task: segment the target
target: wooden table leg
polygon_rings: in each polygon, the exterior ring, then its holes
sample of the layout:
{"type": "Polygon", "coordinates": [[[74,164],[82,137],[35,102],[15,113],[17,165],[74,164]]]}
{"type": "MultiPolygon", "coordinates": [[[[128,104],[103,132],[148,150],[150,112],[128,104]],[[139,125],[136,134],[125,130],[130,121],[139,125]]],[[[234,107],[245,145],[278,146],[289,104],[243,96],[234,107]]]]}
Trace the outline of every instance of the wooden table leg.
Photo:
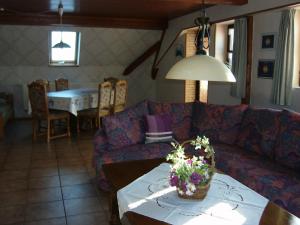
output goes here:
{"type": "Polygon", "coordinates": [[[113,225],[120,225],[121,223],[120,219],[119,218],[119,212],[117,198],[117,194],[115,192],[111,192],[110,195],[110,200],[109,204],[110,208],[110,224],[113,225]]]}

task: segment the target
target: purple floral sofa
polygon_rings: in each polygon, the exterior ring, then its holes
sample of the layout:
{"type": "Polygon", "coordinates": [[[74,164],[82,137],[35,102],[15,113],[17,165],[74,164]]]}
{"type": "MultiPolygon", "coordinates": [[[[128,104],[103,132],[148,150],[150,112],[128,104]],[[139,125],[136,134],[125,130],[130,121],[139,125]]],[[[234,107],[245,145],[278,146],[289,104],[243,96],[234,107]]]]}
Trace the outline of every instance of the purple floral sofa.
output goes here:
{"type": "Polygon", "coordinates": [[[103,190],[110,190],[102,169],[102,164],[133,160],[163,158],[172,150],[169,143],[157,143],[145,144],[145,133],[146,129],[145,116],[149,114],[167,114],[171,116],[173,134],[176,140],[181,141],[193,138],[197,135],[204,135],[209,137],[216,153],[216,166],[219,170],[223,171],[297,216],[300,218],[300,114],[286,110],[260,109],[241,105],[231,106],[204,104],[198,102],[194,103],[157,103],[149,101],[144,101],[122,112],[103,119],[103,128],[98,130],[94,139],[95,150],[94,155],[94,161],[99,187],[103,190]]]}

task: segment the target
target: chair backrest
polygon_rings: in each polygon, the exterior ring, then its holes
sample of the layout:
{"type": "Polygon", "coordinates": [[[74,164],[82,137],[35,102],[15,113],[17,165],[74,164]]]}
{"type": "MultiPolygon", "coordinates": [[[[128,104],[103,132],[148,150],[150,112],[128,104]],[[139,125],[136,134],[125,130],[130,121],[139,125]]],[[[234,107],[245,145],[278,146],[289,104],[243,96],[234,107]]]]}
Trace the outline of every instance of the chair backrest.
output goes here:
{"type": "Polygon", "coordinates": [[[46,85],[46,91],[49,92],[50,92],[50,82],[48,80],[42,79],[39,79],[35,80],[35,82],[46,85]]]}
{"type": "Polygon", "coordinates": [[[111,84],[112,83],[107,81],[99,84],[98,93],[98,115],[103,114],[103,111],[110,113],[111,109],[111,94],[113,89],[113,85],[111,84]]]}
{"type": "Polygon", "coordinates": [[[114,102],[113,109],[114,113],[117,112],[123,111],[125,108],[127,97],[128,85],[126,80],[118,80],[115,86],[114,98],[114,102]]]}
{"type": "Polygon", "coordinates": [[[55,80],[55,85],[56,91],[60,91],[67,90],[69,89],[68,84],[68,80],[63,78],[60,78],[55,80]]]}
{"type": "Polygon", "coordinates": [[[34,117],[43,118],[47,118],[48,116],[49,111],[48,110],[48,105],[47,88],[46,84],[43,84],[39,82],[35,81],[28,85],[28,90],[29,96],[32,112],[32,116],[34,117]]]}
{"type": "Polygon", "coordinates": [[[104,78],[104,82],[110,82],[112,85],[114,89],[116,84],[119,80],[120,79],[113,77],[107,77],[109,78],[104,78]]]}

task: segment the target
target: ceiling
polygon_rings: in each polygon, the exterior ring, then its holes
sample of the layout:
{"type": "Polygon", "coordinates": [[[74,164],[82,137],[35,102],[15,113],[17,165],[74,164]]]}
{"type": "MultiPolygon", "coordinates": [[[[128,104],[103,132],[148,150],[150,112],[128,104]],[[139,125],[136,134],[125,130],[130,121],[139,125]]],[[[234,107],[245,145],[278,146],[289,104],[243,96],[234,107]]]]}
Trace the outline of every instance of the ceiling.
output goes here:
{"type": "MultiPolygon", "coordinates": [[[[117,27],[139,28],[156,29],[164,29],[167,25],[167,20],[201,9],[203,0],[61,0],[64,7],[63,23],[71,25],[88,26],[117,27]]],[[[51,25],[60,23],[57,13],[57,8],[60,0],[28,0],[24,1],[16,0],[0,0],[0,23],[5,24],[20,24],[43,25],[51,25]]],[[[204,0],[206,6],[218,4],[232,4],[239,5],[246,4],[249,0],[204,0]]]]}

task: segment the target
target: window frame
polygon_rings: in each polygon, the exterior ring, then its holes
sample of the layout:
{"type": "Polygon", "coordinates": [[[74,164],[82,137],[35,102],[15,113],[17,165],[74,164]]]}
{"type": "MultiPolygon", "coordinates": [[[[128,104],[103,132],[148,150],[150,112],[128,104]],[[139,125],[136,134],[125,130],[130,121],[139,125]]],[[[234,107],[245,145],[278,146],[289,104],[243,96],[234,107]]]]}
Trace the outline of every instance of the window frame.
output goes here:
{"type": "MultiPolygon", "coordinates": [[[[191,102],[200,101],[204,103],[208,103],[208,95],[207,90],[208,86],[208,82],[206,81],[185,80],[184,89],[184,102],[188,103],[191,102]]],[[[195,55],[197,50],[195,44],[195,39],[198,31],[198,27],[194,27],[194,28],[187,29],[185,33],[185,57],[187,57],[195,55]]],[[[209,55],[209,48],[204,50],[208,53],[206,54],[209,55]]]]}
{"type": "Polygon", "coordinates": [[[227,27],[227,41],[226,56],[226,64],[227,62],[229,66],[230,65],[231,68],[232,66],[229,62],[229,55],[230,53],[233,54],[233,48],[231,51],[230,47],[231,35],[229,33],[230,29],[233,29],[234,31],[234,22],[233,24],[229,24],[227,27]]]}
{"type": "Polygon", "coordinates": [[[79,65],[80,52],[80,48],[81,32],[76,31],[62,30],[52,30],[50,31],[49,32],[48,42],[49,54],[49,60],[48,65],[50,66],[61,67],[74,67],[72,66],[78,67],[79,65]],[[72,32],[76,33],[75,53],[75,60],[69,61],[64,61],[64,63],[59,63],[59,61],[56,61],[52,60],[52,44],[51,46],[52,38],[52,32],[72,32]]]}

